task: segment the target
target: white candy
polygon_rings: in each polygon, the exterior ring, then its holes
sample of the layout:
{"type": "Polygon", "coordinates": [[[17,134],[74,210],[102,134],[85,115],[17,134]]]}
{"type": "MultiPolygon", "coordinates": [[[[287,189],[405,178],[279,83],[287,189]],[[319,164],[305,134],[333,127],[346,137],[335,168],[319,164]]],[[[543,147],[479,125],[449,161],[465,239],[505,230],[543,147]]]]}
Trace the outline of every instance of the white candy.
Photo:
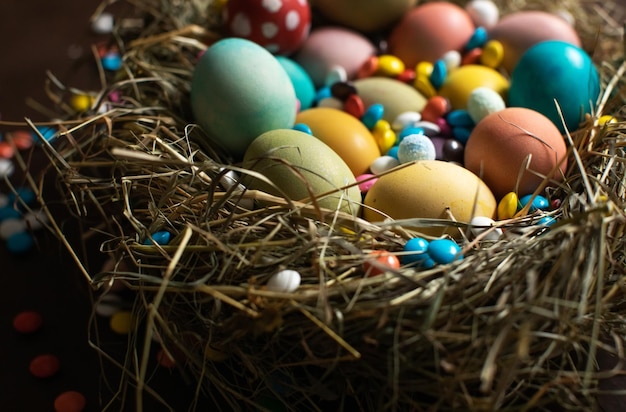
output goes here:
{"type": "Polygon", "coordinates": [[[0,224],[0,238],[6,240],[13,235],[17,233],[24,232],[27,228],[26,222],[22,219],[18,218],[9,218],[4,220],[0,224]]]}
{"type": "Polygon", "coordinates": [[[381,156],[374,160],[370,166],[370,171],[374,174],[379,174],[391,169],[399,165],[400,164],[399,160],[394,157],[385,155],[381,156]]]}
{"type": "Polygon", "coordinates": [[[98,34],[107,34],[112,32],[114,27],[114,18],[112,14],[104,12],[99,15],[92,23],[91,27],[93,31],[98,34]]]}
{"type": "Polygon", "coordinates": [[[410,134],[412,135],[405,136],[398,146],[398,158],[401,164],[420,160],[435,160],[436,156],[436,150],[432,141],[426,136],[422,134],[410,134]]]}
{"type": "Polygon", "coordinates": [[[266,286],[267,290],[275,292],[279,292],[290,293],[295,291],[299,286],[301,281],[301,277],[298,271],[290,270],[282,270],[273,275],[269,280],[266,286]]]}
{"type": "Polygon", "coordinates": [[[486,231],[489,230],[489,233],[482,240],[496,241],[502,236],[503,232],[500,228],[490,229],[495,223],[493,219],[486,217],[481,216],[477,216],[472,218],[470,222],[470,229],[474,236],[477,236],[486,231]]]}
{"type": "Polygon", "coordinates": [[[452,50],[445,53],[441,58],[441,59],[445,64],[448,71],[449,72],[457,68],[461,65],[462,57],[459,52],[455,50],[452,50]]]}
{"type": "Polygon", "coordinates": [[[324,84],[329,87],[338,82],[346,82],[348,78],[347,73],[344,67],[337,65],[331,67],[326,75],[324,84]]]}
{"type": "Polygon", "coordinates": [[[334,97],[328,97],[323,99],[318,102],[317,107],[321,107],[332,108],[336,109],[343,110],[344,104],[342,101],[334,97]]]}
{"type": "Polygon", "coordinates": [[[417,122],[421,121],[421,113],[414,111],[408,111],[400,114],[393,120],[391,126],[394,131],[398,132],[408,127],[413,127],[417,122]]]}
{"type": "Polygon", "coordinates": [[[490,88],[484,87],[478,87],[471,92],[467,102],[467,110],[474,123],[476,124],[485,117],[490,114],[504,109],[506,106],[504,101],[501,96],[497,92],[490,88]]]}
{"type": "Polygon", "coordinates": [[[106,317],[110,317],[121,310],[122,304],[122,298],[115,294],[105,294],[98,300],[95,306],[95,311],[99,316],[106,317]]]}
{"type": "Polygon", "coordinates": [[[6,159],[0,158],[0,178],[7,177],[11,176],[14,172],[15,171],[15,167],[12,161],[8,159],[6,159]]]}
{"type": "Polygon", "coordinates": [[[441,128],[436,124],[432,122],[426,121],[421,121],[416,123],[415,123],[414,127],[417,127],[423,129],[426,136],[431,137],[439,135],[441,132],[441,128]]]}
{"type": "Polygon", "coordinates": [[[467,4],[465,8],[476,27],[481,26],[488,29],[494,26],[499,21],[499,11],[497,6],[492,0],[472,0],[467,4]]]}
{"type": "Polygon", "coordinates": [[[37,211],[27,212],[24,216],[24,220],[29,227],[33,230],[38,230],[42,228],[44,224],[48,222],[47,216],[43,210],[35,210],[37,211]]]}

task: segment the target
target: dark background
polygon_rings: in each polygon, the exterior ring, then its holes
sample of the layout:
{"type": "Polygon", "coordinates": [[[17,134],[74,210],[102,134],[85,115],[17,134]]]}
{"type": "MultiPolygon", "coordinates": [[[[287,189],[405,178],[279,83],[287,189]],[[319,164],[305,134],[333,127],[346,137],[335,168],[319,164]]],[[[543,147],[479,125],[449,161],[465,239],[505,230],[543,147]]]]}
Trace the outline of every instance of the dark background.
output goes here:
{"type": "MultiPolygon", "coordinates": [[[[92,308],[92,295],[89,285],[66,250],[51,232],[37,232],[37,244],[32,252],[18,256],[8,254],[4,242],[0,240],[0,411],[53,411],[54,398],[64,391],[77,390],[87,397],[87,412],[101,411],[116,393],[120,377],[118,370],[106,361],[102,361],[88,341],[95,341],[113,355],[122,355],[127,345],[126,336],[113,333],[103,317],[98,324],[98,338],[94,337],[95,327],[87,327],[92,308]],[[48,379],[34,378],[29,371],[29,363],[34,357],[46,353],[54,354],[60,359],[60,373],[48,379]],[[25,310],[39,311],[44,319],[43,328],[34,335],[24,336],[13,330],[12,322],[14,315],[25,310]]],[[[48,71],[66,86],[87,91],[101,89],[92,46],[109,40],[108,35],[98,35],[91,31],[90,18],[100,4],[100,0],[2,0],[0,4],[0,116],[4,124],[0,126],[0,134],[16,130],[26,117],[37,123],[50,120],[55,107],[44,91],[48,71]]],[[[152,380],[162,395],[175,410],[187,410],[192,398],[192,387],[187,385],[176,372],[161,368],[152,380]]],[[[50,207],[59,212],[58,219],[66,235],[73,240],[77,239],[77,223],[64,214],[58,193],[54,191],[54,175],[47,175],[46,186],[50,191],[50,207]]],[[[30,166],[31,174],[38,179],[45,164],[45,155],[35,150],[30,166]]],[[[114,402],[108,410],[134,410],[133,393],[128,393],[125,401],[114,402]]],[[[145,411],[169,410],[146,395],[145,411]]],[[[100,265],[104,258],[98,254],[95,243],[86,247],[95,257],[90,260],[92,266],[100,265]]],[[[12,184],[19,187],[25,184],[24,174],[18,169],[11,179],[12,184]]],[[[115,5],[110,10],[120,17],[127,16],[129,7],[115,5]]],[[[7,185],[0,182],[0,191],[7,193],[7,185]]]]}

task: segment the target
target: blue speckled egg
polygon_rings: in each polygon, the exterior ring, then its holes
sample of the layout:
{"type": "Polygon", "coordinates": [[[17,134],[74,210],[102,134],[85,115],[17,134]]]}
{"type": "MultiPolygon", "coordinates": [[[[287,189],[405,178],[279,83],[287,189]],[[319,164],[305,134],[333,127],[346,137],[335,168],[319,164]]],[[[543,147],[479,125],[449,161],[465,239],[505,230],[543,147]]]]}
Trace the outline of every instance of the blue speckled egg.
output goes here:
{"type": "Polygon", "coordinates": [[[206,133],[210,139],[235,157],[241,157],[251,142],[258,136],[270,130],[290,128],[294,125],[297,106],[296,94],[289,76],[275,57],[264,48],[248,40],[237,38],[226,38],[215,43],[209,47],[199,60],[194,70],[191,85],[191,106],[196,121],[206,133]]]}
{"type": "Polygon", "coordinates": [[[562,41],[544,41],[533,46],[523,54],[512,72],[508,100],[509,106],[529,108],[539,112],[546,116],[558,127],[561,132],[565,130],[554,101],[556,99],[561,109],[568,130],[576,130],[583,119],[583,113],[591,113],[591,107],[599,96],[600,90],[599,75],[590,57],[583,49],[562,41]]]}

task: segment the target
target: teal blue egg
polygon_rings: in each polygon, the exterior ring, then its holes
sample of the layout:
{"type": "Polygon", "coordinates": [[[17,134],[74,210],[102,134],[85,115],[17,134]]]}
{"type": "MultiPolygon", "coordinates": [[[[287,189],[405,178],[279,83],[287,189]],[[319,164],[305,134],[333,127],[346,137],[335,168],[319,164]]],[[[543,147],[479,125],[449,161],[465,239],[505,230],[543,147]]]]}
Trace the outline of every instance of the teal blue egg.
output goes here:
{"type": "Polygon", "coordinates": [[[241,157],[251,142],[258,136],[270,130],[290,128],[294,125],[297,106],[296,93],[287,73],[277,59],[269,51],[255,43],[241,38],[226,38],[215,43],[202,55],[194,69],[191,84],[191,106],[195,119],[211,141],[224,149],[235,157],[241,157]]]}
{"type": "Polygon", "coordinates": [[[512,72],[510,86],[508,94],[508,105],[512,107],[525,107],[541,113],[547,117],[558,127],[561,132],[565,131],[563,124],[555,103],[555,98],[560,107],[567,129],[571,131],[578,129],[580,122],[584,120],[584,114],[590,112],[600,93],[600,83],[598,73],[590,57],[583,49],[562,41],[544,41],[533,46],[522,55],[512,72]]]}
{"type": "Polygon", "coordinates": [[[276,58],[286,72],[290,79],[294,88],[297,98],[300,102],[300,110],[305,110],[312,107],[316,94],[316,90],[312,80],[308,73],[304,69],[303,67],[293,60],[287,57],[281,56],[276,56],[276,58]]]}

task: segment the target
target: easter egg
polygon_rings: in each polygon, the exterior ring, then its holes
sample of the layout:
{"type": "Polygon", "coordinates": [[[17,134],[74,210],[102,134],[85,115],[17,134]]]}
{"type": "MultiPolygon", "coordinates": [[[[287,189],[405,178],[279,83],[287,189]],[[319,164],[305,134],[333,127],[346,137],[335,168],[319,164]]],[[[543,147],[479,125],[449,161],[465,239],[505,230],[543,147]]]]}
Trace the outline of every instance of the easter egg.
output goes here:
{"type": "Polygon", "coordinates": [[[533,193],[544,180],[542,176],[548,176],[556,182],[561,181],[566,167],[566,147],[564,139],[554,124],[546,117],[540,113],[526,108],[510,107],[486,116],[475,126],[465,146],[464,164],[467,169],[481,176],[498,199],[510,192],[525,194],[533,193]],[[561,162],[559,169],[555,166],[561,162]]]}
{"type": "Polygon", "coordinates": [[[510,106],[517,106],[533,109],[545,115],[558,127],[560,131],[564,132],[563,122],[555,104],[555,99],[558,104],[562,113],[567,129],[572,131],[578,129],[579,123],[584,120],[584,114],[590,112],[600,93],[600,83],[598,73],[589,55],[580,48],[561,41],[544,41],[533,46],[524,53],[517,64],[511,76],[511,85],[508,98],[510,106]]]}
{"type": "Polygon", "coordinates": [[[489,39],[498,41],[502,44],[504,51],[502,66],[507,72],[511,73],[522,55],[531,47],[540,42],[550,40],[559,40],[580,47],[581,42],[574,28],[562,18],[554,14],[542,11],[520,11],[502,17],[495,25],[488,30],[489,39]]]}
{"type": "Polygon", "coordinates": [[[290,54],[297,50],[309,34],[311,23],[311,14],[308,2],[303,0],[230,0],[226,3],[223,14],[224,27],[228,36],[248,39],[264,47],[272,53],[286,55],[290,54]]]}
{"type": "Polygon", "coordinates": [[[376,49],[370,40],[360,33],[341,27],[328,26],[314,29],[294,56],[294,60],[302,66],[311,77],[316,87],[324,86],[327,75],[338,66],[342,67],[346,73],[347,79],[354,79],[358,71],[367,60],[376,53],[376,49]]]}
{"type": "Polygon", "coordinates": [[[310,127],[313,135],[327,145],[342,158],[355,176],[367,172],[370,164],[381,155],[378,145],[372,134],[360,120],[339,109],[327,107],[316,107],[300,112],[296,117],[296,122],[305,124],[310,127]]]}
{"type": "MultiPolygon", "coordinates": [[[[489,217],[494,216],[496,209],[496,201],[488,186],[472,172],[456,164],[437,160],[423,160],[381,176],[377,180],[367,193],[364,200],[363,217],[367,220],[373,222],[381,221],[388,217],[396,220],[416,218],[450,219],[448,212],[459,222],[469,222],[474,214],[489,217]]],[[[439,236],[447,230],[442,226],[424,226],[416,223],[412,228],[428,235],[439,236]]],[[[455,230],[450,229],[451,233],[458,234],[455,230]]]]}
{"type": "Polygon", "coordinates": [[[469,97],[474,90],[480,87],[490,88],[499,94],[506,100],[509,84],[508,80],[501,74],[497,71],[491,68],[480,65],[464,65],[448,74],[439,92],[439,95],[448,99],[452,109],[466,109],[469,97]]]}
{"type": "Polygon", "coordinates": [[[282,56],[277,56],[276,58],[286,72],[290,79],[295,90],[296,96],[300,103],[300,110],[304,110],[310,108],[313,104],[316,92],[315,87],[309,75],[300,65],[290,58],[282,56]]]}
{"type": "Polygon", "coordinates": [[[334,0],[312,0],[313,7],[319,10],[321,14],[333,22],[361,32],[371,32],[387,28],[390,24],[401,18],[404,13],[416,4],[417,0],[344,0],[340,1],[334,0]]]}
{"type": "Polygon", "coordinates": [[[475,27],[468,13],[462,8],[452,3],[437,1],[420,4],[408,11],[393,29],[388,39],[389,53],[398,57],[409,67],[415,67],[419,62],[424,61],[434,62],[451,50],[462,51],[466,43],[474,33],[475,27]]]}
{"type": "Polygon", "coordinates": [[[421,112],[426,104],[426,98],[413,87],[405,83],[391,78],[381,77],[367,77],[369,78],[357,79],[353,83],[365,106],[369,107],[375,104],[381,104],[384,108],[383,118],[389,122],[393,122],[397,117],[406,112],[421,112]]]}
{"type": "Polygon", "coordinates": [[[243,167],[261,174],[268,180],[247,176],[242,177],[242,183],[250,189],[260,190],[278,196],[285,196],[294,201],[310,201],[310,196],[326,195],[316,200],[320,207],[332,210],[341,210],[354,215],[358,213],[361,195],[354,176],[344,161],[328,146],[319,139],[300,131],[289,129],[279,129],[267,132],[256,138],[248,148],[243,159],[243,167]],[[351,184],[355,185],[343,190],[338,189],[351,184]]]}
{"type": "Polygon", "coordinates": [[[238,157],[242,155],[250,143],[259,135],[269,130],[293,127],[297,105],[296,95],[289,77],[275,57],[264,48],[248,40],[236,38],[227,38],[214,43],[200,58],[193,72],[191,84],[191,105],[194,117],[210,140],[222,147],[232,155],[238,157]]]}

